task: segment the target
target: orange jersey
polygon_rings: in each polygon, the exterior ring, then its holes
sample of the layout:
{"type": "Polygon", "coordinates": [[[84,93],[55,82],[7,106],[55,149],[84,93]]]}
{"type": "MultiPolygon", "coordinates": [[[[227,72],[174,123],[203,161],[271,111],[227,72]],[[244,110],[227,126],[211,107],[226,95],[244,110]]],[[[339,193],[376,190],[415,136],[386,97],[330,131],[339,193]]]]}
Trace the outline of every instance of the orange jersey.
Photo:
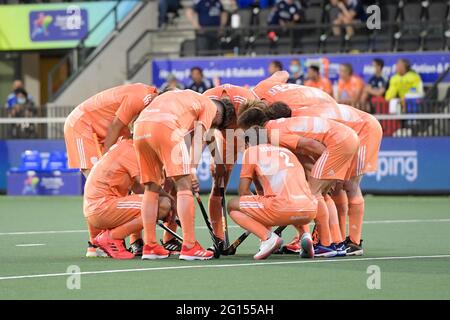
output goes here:
{"type": "Polygon", "coordinates": [[[319,81],[306,80],[304,84],[305,86],[312,87],[319,89],[325,92],[331,96],[332,96],[332,85],[329,79],[321,77],[317,80],[319,81]]]}
{"type": "Polygon", "coordinates": [[[220,99],[225,97],[229,97],[232,102],[235,109],[237,115],[239,109],[242,104],[249,100],[255,99],[255,97],[250,90],[243,87],[237,86],[230,84],[225,84],[209,89],[202,94],[215,99],[220,99]]]}
{"type": "Polygon", "coordinates": [[[209,130],[215,117],[217,112],[217,108],[213,101],[208,97],[191,90],[173,90],[165,93],[155,98],[153,102],[141,112],[136,122],[156,122],[161,123],[172,129],[180,129],[190,131],[194,129],[194,123],[198,121],[202,124],[205,130],[209,130]]]}
{"type": "Polygon", "coordinates": [[[342,104],[327,104],[329,105],[323,104],[319,106],[298,108],[292,110],[292,117],[303,116],[311,116],[334,120],[344,124],[354,130],[358,134],[371,116],[365,112],[350,106],[342,104]]]}
{"type": "Polygon", "coordinates": [[[358,76],[354,75],[353,74],[349,80],[350,81],[343,81],[341,78],[338,82],[338,86],[339,98],[342,99],[353,99],[351,100],[358,98],[358,96],[364,88],[364,83],[363,79],[358,76]]]}
{"type": "Polygon", "coordinates": [[[265,197],[275,196],[288,200],[284,207],[286,209],[291,204],[308,199],[312,201],[314,200],[307,182],[303,168],[295,155],[288,149],[267,144],[263,144],[250,147],[244,152],[242,161],[241,178],[255,178],[259,181],[263,188],[265,197]]]}
{"type": "Polygon", "coordinates": [[[266,100],[270,103],[281,101],[287,104],[289,107],[294,108],[309,106],[319,105],[323,103],[337,103],[330,95],[319,89],[295,84],[284,83],[278,78],[273,76],[260,82],[253,90],[254,93],[257,98],[266,100]]]}
{"type": "Polygon", "coordinates": [[[115,145],[95,164],[86,181],[84,192],[84,211],[86,216],[100,208],[104,203],[112,198],[123,197],[127,196],[130,188],[133,185],[135,177],[139,176],[139,168],[136,154],[133,145],[133,140],[122,140],[115,145]]]}
{"type": "Polygon", "coordinates": [[[304,116],[300,117],[284,118],[268,121],[265,126],[265,127],[269,132],[270,139],[273,144],[278,142],[280,146],[288,148],[292,151],[296,150],[299,137],[309,138],[320,142],[328,148],[340,143],[348,137],[349,135],[354,134],[353,130],[342,124],[335,121],[317,117],[304,116]]]}
{"type": "Polygon", "coordinates": [[[151,101],[156,94],[157,91],[155,87],[146,85],[141,83],[134,84],[124,85],[105,90],[93,96],[82,103],[73,110],[69,116],[68,121],[71,126],[76,126],[76,122],[81,120],[86,124],[90,125],[100,140],[105,138],[109,127],[116,115],[124,125],[128,125],[134,117],[138,115],[151,101]]]}

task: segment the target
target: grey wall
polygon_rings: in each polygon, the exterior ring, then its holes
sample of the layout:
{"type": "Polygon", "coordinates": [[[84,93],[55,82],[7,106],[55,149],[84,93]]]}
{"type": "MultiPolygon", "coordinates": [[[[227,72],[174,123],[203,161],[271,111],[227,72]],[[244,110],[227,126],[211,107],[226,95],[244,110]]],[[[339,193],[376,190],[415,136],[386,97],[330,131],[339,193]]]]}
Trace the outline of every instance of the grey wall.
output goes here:
{"type": "MultiPolygon", "coordinates": [[[[113,39],[76,78],[52,103],[55,105],[77,105],[89,97],[105,89],[125,83],[127,78],[126,71],[126,51],[130,46],[146,29],[157,29],[158,13],[158,4],[156,0],[149,2],[143,2],[141,6],[136,8],[137,14],[129,22],[113,39]]],[[[141,81],[149,83],[150,78],[149,74],[146,82],[144,76],[141,81]]]]}

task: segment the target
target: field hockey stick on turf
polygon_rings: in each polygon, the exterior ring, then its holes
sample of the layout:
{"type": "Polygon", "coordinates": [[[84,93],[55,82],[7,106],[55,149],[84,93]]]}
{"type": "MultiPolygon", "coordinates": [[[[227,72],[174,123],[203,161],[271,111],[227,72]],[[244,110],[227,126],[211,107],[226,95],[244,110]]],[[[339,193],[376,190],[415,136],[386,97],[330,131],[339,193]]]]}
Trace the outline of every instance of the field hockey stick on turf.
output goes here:
{"type": "Polygon", "coordinates": [[[175,232],[169,228],[164,225],[163,223],[159,222],[158,221],[158,225],[167,232],[169,233],[180,241],[183,242],[183,238],[175,232]]]}
{"type": "Polygon", "coordinates": [[[220,192],[221,199],[222,213],[222,222],[224,233],[224,247],[227,248],[230,246],[229,236],[227,218],[226,206],[225,193],[225,179],[223,178],[221,179],[220,192]]]}
{"type": "Polygon", "coordinates": [[[209,220],[209,218],[198,192],[195,192],[194,195],[200,208],[203,217],[208,230],[209,230],[210,235],[213,242],[214,250],[214,257],[219,259],[220,255],[220,243],[223,241],[220,239],[214,234],[212,226],[209,220]]]}
{"type": "MultiPolygon", "coordinates": [[[[233,242],[230,246],[226,248],[223,252],[224,255],[234,255],[238,246],[251,234],[249,231],[246,231],[233,242]]],[[[282,232],[287,226],[280,226],[273,232],[279,236],[281,236],[282,232]]]]}

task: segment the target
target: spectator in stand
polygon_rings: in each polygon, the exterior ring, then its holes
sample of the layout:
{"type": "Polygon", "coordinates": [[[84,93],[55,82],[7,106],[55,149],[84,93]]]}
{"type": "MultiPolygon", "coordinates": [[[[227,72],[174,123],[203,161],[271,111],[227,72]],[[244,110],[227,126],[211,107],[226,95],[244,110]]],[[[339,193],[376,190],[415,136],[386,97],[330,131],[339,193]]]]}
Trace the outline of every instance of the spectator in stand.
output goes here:
{"type": "Polygon", "coordinates": [[[303,85],[304,81],[304,77],[302,65],[299,59],[295,58],[291,60],[289,67],[289,72],[290,76],[287,82],[290,83],[301,85],[303,85]]]}
{"type": "Polygon", "coordinates": [[[384,61],[381,59],[375,58],[372,63],[374,70],[373,76],[369,79],[368,83],[365,87],[361,99],[361,106],[365,108],[362,110],[369,112],[370,110],[370,106],[368,103],[369,101],[372,105],[377,104],[385,103],[384,95],[386,91],[387,83],[386,79],[382,76],[382,72],[384,65],[384,61]]]}
{"type": "Polygon", "coordinates": [[[330,0],[331,5],[337,9],[337,17],[332,21],[336,25],[333,29],[333,33],[337,36],[341,35],[341,28],[345,25],[346,35],[347,38],[351,38],[354,33],[354,28],[350,25],[358,22],[362,22],[366,21],[367,17],[363,6],[360,0],[330,0]]]}
{"type": "Polygon", "coordinates": [[[407,94],[413,91],[418,94],[423,94],[423,84],[420,75],[411,69],[411,63],[406,59],[398,59],[396,66],[396,74],[391,77],[389,81],[389,85],[385,95],[385,99],[389,101],[390,100],[396,98],[404,99],[407,94]]]}
{"type": "Polygon", "coordinates": [[[292,0],[281,0],[276,3],[269,16],[268,21],[269,25],[274,25],[281,26],[285,30],[290,26],[292,26],[300,22],[304,19],[304,10],[302,5],[300,1],[292,0]]]}
{"type": "Polygon", "coordinates": [[[197,31],[196,38],[196,45],[197,53],[203,55],[211,54],[211,51],[217,50],[217,45],[220,31],[216,30],[208,30],[204,28],[215,28],[224,27],[228,21],[228,16],[219,0],[193,0],[193,6],[186,11],[187,17],[197,31]]]}
{"type": "MultiPolygon", "coordinates": [[[[15,103],[9,110],[9,117],[18,118],[26,117],[27,118],[36,116],[37,110],[34,105],[33,101],[30,100],[28,94],[24,89],[20,87],[14,90],[14,98],[15,103]]],[[[14,138],[32,138],[36,137],[36,131],[35,124],[31,123],[12,124],[11,131],[11,136],[14,138]]]]}
{"type": "Polygon", "coordinates": [[[283,71],[283,64],[278,60],[274,60],[269,64],[268,69],[269,75],[271,75],[278,71],[283,71]]]}
{"type": "Polygon", "coordinates": [[[178,17],[178,10],[179,10],[181,6],[180,4],[180,0],[159,0],[159,25],[158,23],[159,28],[163,27],[168,21],[168,12],[174,12],[178,17]]]}
{"type": "Polygon", "coordinates": [[[338,88],[338,92],[337,101],[340,103],[350,105],[355,107],[359,107],[360,102],[362,93],[364,89],[364,80],[360,77],[354,74],[352,65],[348,63],[340,64],[339,75],[338,88]]]}
{"type": "Polygon", "coordinates": [[[199,93],[203,93],[207,90],[211,88],[212,86],[211,82],[208,79],[204,78],[203,71],[200,67],[194,67],[190,69],[192,70],[191,71],[190,78],[191,76],[191,81],[186,88],[195,91],[199,93]]]}
{"type": "MultiPolygon", "coordinates": [[[[8,109],[12,108],[13,106],[17,104],[17,96],[15,90],[20,89],[24,89],[24,85],[22,80],[17,79],[13,81],[12,88],[12,92],[8,95],[6,100],[5,107],[8,109]]],[[[33,102],[33,99],[31,95],[27,95],[27,99],[32,102],[33,102]]]]}
{"type": "Polygon", "coordinates": [[[319,67],[315,65],[311,65],[308,69],[307,74],[307,79],[305,82],[305,86],[315,87],[324,91],[330,95],[333,96],[332,87],[331,81],[327,78],[320,75],[320,71],[319,67]]]}
{"type": "Polygon", "coordinates": [[[178,81],[176,77],[172,74],[169,74],[166,79],[166,83],[165,81],[161,86],[159,90],[160,92],[164,92],[173,90],[178,89],[184,89],[184,85],[178,81]]]}

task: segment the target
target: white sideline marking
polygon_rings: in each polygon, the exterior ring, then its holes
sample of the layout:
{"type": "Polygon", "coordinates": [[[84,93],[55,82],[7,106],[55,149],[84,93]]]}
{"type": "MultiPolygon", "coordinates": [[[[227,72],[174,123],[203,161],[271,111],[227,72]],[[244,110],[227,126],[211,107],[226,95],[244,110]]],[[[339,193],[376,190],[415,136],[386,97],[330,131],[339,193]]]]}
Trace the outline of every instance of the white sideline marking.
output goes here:
{"type": "MultiPolygon", "coordinates": [[[[446,222],[450,222],[450,219],[411,219],[407,220],[380,220],[364,221],[363,224],[380,224],[411,223],[433,223],[446,222]]],[[[15,235],[27,235],[50,234],[54,234],[77,233],[84,233],[88,231],[86,230],[51,230],[49,231],[32,231],[26,232],[28,231],[20,232],[0,232],[0,236],[15,235]]],[[[196,229],[207,229],[207,226],[196,226],[196,229]]],[[[239,228],[239,226],[235,225],[231,225],[227,228],[239,228]]]]}
{"type": "Polygon", "coordinates": [[[28,247],[39,246],[43,246],[46,244],[38,243],[32,243],[28,244],[17,244],[16,247],[28,247]]]}
{"type": "Polygon", "coordinates": [[[43,274],[8,276],[0,277],[0,281],[7,280],[34,278],[56,277],[63,276],[83,275],[98,274],[120,273],[129,272],[157,271],[164,270],[194,269],[219,268],[231,268],[236,267],[277,265],[296,264],[323,263],[338,263],[342,262],[365,261],[396,260],[427,259],[450,258],[450,254],[444,254],[446,255],[411,256],[374,257],[370,258],[327,259],[322,260],[318,259],[308,260],[283,261],[277,262],[255,262],[251,263],[229,264],[207,265],[195,265],[171,266],[148,268],[126,269],[106,270],[90,271],[75,273],[63,273],[43,274]]]}

